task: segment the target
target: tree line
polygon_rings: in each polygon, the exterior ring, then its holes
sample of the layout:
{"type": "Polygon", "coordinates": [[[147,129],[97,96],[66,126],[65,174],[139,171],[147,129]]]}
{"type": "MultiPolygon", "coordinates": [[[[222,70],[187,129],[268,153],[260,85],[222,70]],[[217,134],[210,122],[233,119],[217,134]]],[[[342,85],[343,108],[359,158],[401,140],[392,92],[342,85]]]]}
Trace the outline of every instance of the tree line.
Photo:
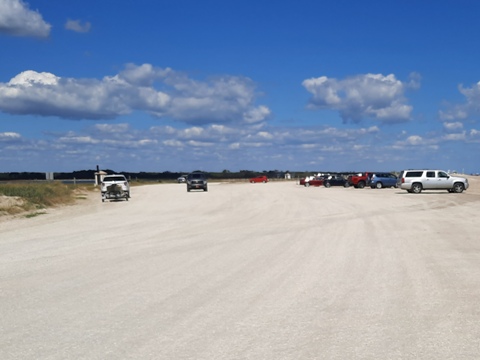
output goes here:
{"type": "MultiPolygon", "coordinates": [[[[273,179],[278,178],[284,178],[289,171],[271,170],[256,171],[252,170],[241,170],[236,172],[225,170],[218,172],[213,172],[201,170],[195,170],[206,173],[210,179],[244,179],[254,177],[260,175],[265,175],[269,178],[273,179]]],[[[181,176],[188,174],[190,172],[173,172],[169,171],[159,172],[135,172],[117,171],[110,169],[101,170],[109,175],[119,173],[123,174],[129,179],[134,179],[152,181],[175,180],[181,176]]],[[[0,174],[0,181],[31,180],[45,180],[48,176],[43,172],[6,172],[0,174]]],[[[97,170],[92,169],[90,170],[83,170],[68,172],[54,172],[52,177],[56,180],[87,179],[94,179],[97,170]]],[[[305,174],[302,172],[296,174],[305,174]]]]}

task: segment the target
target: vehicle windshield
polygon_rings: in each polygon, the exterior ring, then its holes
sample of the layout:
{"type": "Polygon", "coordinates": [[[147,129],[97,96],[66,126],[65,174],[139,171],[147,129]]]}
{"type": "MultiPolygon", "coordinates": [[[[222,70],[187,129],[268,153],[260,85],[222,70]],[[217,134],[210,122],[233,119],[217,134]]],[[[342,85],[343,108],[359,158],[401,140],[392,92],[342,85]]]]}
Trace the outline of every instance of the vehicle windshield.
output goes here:
{"type": "Polygon", "coordinates": [[[109,176],[104,178],[104,181],[126,181],[126,179],[122,176],[109,176]]]}

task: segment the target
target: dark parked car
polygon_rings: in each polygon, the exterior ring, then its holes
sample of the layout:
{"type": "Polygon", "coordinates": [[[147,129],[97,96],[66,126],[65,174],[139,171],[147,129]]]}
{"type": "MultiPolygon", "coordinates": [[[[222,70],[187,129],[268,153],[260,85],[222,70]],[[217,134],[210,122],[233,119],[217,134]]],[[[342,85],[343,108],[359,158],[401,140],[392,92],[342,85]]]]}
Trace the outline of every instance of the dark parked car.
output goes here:
{"type": "Polygon", "coordinates": [[[349,187],[350,185],[348,181],[343,176],[339,175],[329,175],[324,178],[324,186],[328,188],[332,186],[338,186],[349,187]]]}
{"type": "Polygon", "coordinates": [[[397,183],[398,179],[397,178],[394,174],[388,173],[373,173],[371,174],[370,174],[367,180],[367,186],[369,186],[373,189],[374,188],[380,189],[386,187],[397,187],[397,183]]]}

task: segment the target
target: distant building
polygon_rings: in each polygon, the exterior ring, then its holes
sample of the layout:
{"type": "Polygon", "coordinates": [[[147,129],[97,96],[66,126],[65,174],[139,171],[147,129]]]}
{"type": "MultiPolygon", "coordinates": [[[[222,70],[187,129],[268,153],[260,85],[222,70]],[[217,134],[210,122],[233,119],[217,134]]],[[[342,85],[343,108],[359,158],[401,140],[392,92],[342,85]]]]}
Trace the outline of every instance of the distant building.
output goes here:
{"type": "Polygon", "coordinates": [[[103,171],[99,170],[100,171],[95,172],[95,184],[96,186],[100,184],[103,180],[103,179],[107,173],[103,171]]]}

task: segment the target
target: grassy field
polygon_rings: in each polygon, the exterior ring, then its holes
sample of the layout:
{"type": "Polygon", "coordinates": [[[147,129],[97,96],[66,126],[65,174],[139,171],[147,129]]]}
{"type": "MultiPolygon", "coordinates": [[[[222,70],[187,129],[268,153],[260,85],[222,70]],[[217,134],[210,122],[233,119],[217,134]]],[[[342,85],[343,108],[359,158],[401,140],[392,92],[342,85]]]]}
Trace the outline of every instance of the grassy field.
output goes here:
{"type": "Polygon", "coordinates": [[[23,213],[28,217],[39,215],[47,208],[62,205],[72,204],[77,200],[86,198],[86,194],[94,189],[92,185],[82,185],[64,184],[60,182],[20,182],[16,183],[10,183],[0,184],[0,216],[5,215],[13,215],[23,213]]]}

